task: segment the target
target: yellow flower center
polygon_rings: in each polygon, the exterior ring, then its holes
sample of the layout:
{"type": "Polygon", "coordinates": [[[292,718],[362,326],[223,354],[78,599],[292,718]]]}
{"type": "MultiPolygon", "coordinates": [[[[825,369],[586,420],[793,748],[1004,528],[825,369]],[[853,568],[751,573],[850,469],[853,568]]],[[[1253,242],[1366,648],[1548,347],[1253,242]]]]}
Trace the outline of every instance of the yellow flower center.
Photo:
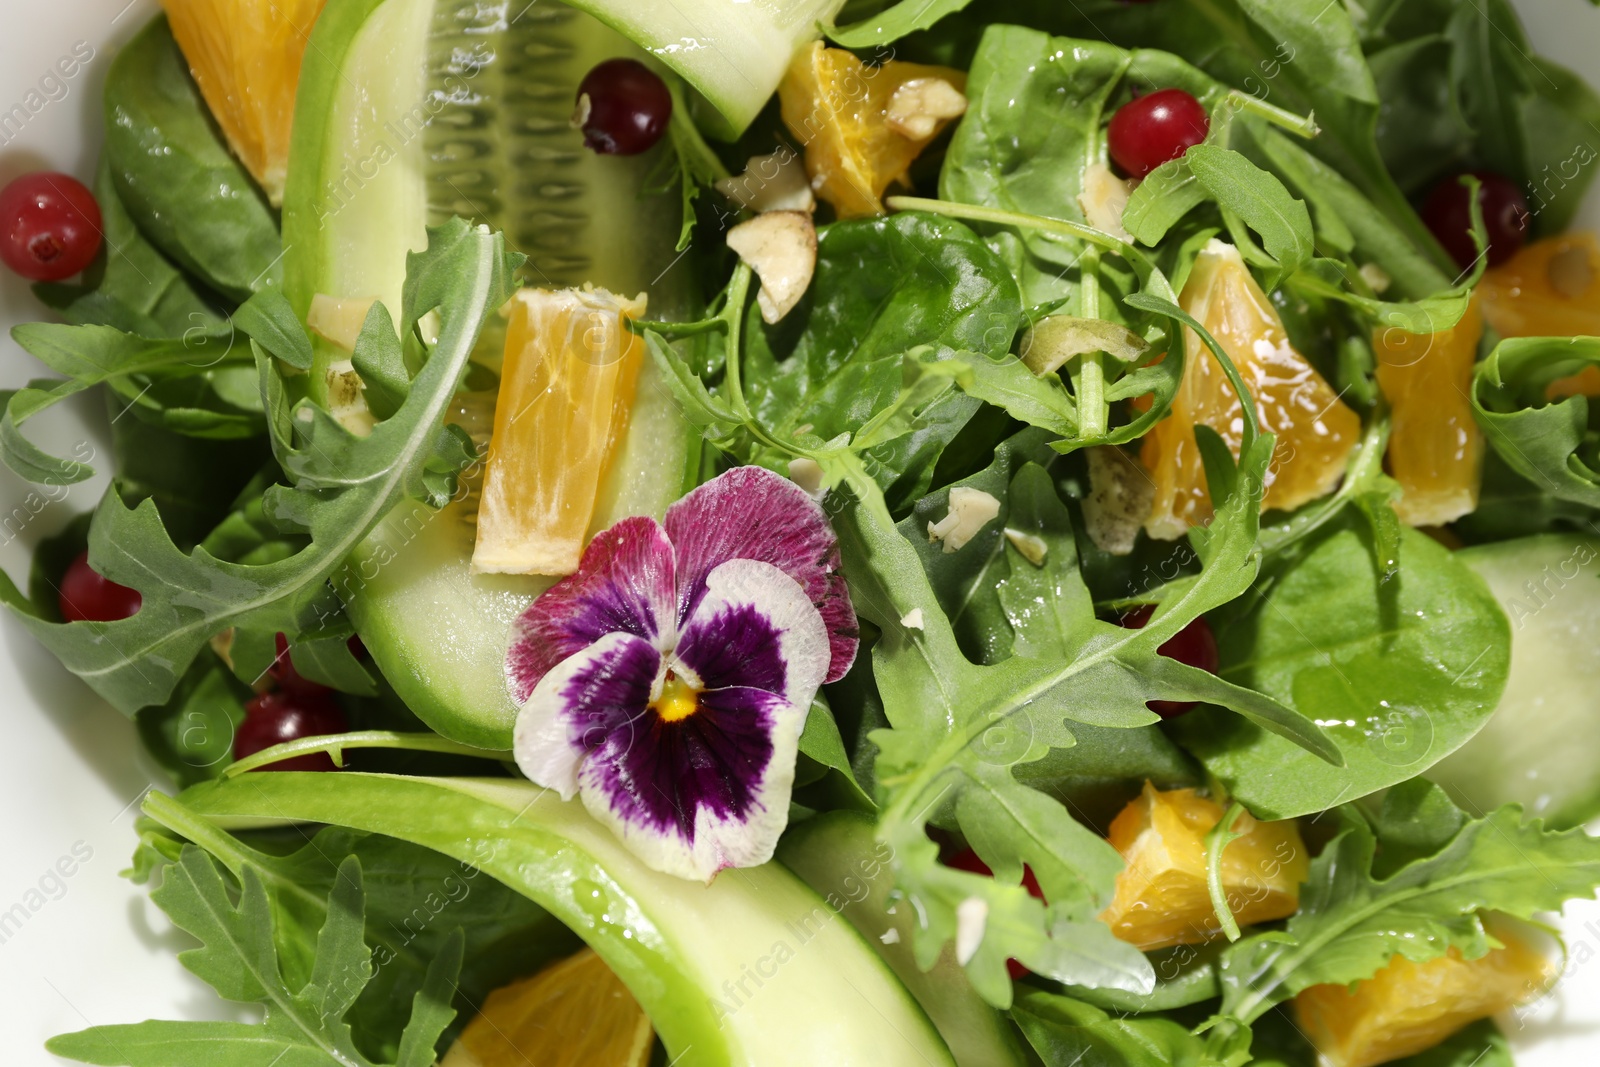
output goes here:
{"type": "Polygon", "coordinates": [[[696,712],[698,705],[698,690],[669,671],[663,685],[661,694],[652,707],[663,722],[676,722],[687,718],[696,712]]]}

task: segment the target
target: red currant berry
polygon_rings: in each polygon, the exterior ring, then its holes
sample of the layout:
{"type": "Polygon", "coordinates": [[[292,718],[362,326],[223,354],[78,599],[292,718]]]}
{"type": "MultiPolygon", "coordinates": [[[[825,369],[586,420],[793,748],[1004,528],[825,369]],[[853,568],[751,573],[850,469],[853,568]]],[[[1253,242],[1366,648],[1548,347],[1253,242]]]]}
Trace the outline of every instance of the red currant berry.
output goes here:
{"type": "Polygon", "coordinates": [[[632,59],[619,58],[601,62],[586,74],[579,87],[573,125],[583,131],[586,145],[598,153],[610,155],[636,155],[653,147],[666,131],[672,111],[672,99],[664,81],[644,64],[632,59]]]}
{"type": "Polygon", "coordinates": [[[64,573],[58,592],[58,605],[62,617],[66,622],[89,621],[109,622],[132,617],[140,608],[143,599],[137,591],[106,579],[89,566],[87,550],[75,558],[64,573]]]}
{"type": "MultiPolygon", "coordinates": [[[[1531,220],[1528,202],[1516,183],[1494,172],[1480,170],[1468,172],[1481,182],[1478,196],[1488,237],[1488,265],[1495,266],[1505,262],[1525,245],[1531,220]]],[[[1435,184],[1424,202],[1420,213],[1425,224],[1463,270],[1470,268],[1479,255],[1471,233],[1471,202],[1467,188],[1461,181],[1465,174],[1455,174],[1435,184]]]]}
{"type": "Polygon", "coordinates": [[[17,274],[36,281],[60,281],[82,272],[93,260],[102,245],[102,215],[91,190],[69,175],[53,172],[37,172],[21,176],[0,190],[0,225],[4,225],[4,238],[0,242],[0,259],[17,274]]]}
{"type": "Polygon", "coordinates": [[[275,658],[272,665],[268,668],[268,674],[277,684],[280,689],[290,693],[323,694],[331,691],[329,687],[306,679],[300,675],[294,666],[289,652],[286,634],[279,632],[275,637],[275,658]]]}
{"type": "MultiPolygon", "coordinates": [[[[1196,618],[1158,648],[1158,654],[1215,674],[1219,667],[1219,654],[1215,635],[1204,618],[1196,618]]],[[[1172,718],[1185,714],[1195,706],[1194,702],[1155,700],[1147,702],[1149,709],[1164,718],[1172,718]]],[[[1154,612],[1154,606],[1146,605],[1125,612],[1117,623],[1126,628],[1138,629],[1147,624],[1154,612]]]]}
{"type": "MultiPolygon", "coordinates": [[[[993,872],[970,847],[951,856],[943,861],[946,866],[971,873],[992,877],[993,872]]],[[[1044,895],[1030,867],[1024,864],[1022,884],[1035,899],[1044,900],[1044,895]]],[[[1027,968],[1014,959],[1007,959],[1008,973],[1013,980],[1018,980],[1030,973],[1027,968]]]]}
{"type": "MultiPolygon", "coordinates": [[[[233,744],[234,759],[238,760],[278,744],[307,737],[342,733],[348,731],[348,721],[343,711],[327,691],[317,693],[270,692],[258,696],[247,704],[245,718],[236,731],[233,744]]],[[[270,764],[258,769],[276,771],[329,771],[337,769],[327,753],[310,753],[270,764]]]]}
{"type": "Polygon", "coordinates": [[[1209,131],[1209,118],[1205,109],[1195,97],[1180,89],[1168,88],[1136,98],[1118,109],[1110,121],[1108,132],[1108,149],[1113,160],[1130,177],[1142,179],[1161,164],[1181,157],[1191,147],[1204,141],[1209,131]]]}

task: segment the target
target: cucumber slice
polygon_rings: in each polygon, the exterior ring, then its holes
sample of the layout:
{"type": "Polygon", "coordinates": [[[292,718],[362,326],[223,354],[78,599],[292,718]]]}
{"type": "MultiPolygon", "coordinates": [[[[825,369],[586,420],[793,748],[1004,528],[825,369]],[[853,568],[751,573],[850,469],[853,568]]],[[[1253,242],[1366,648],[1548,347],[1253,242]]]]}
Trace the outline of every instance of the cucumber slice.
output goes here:
{"type": "Polygon", "coordinates": [[[1483,729],[1465,745],[1427,773],[1475,815],[1514,801],[1555,828],[1572,827],[1600,814],[1600,723],[1600,546],[1580,535],[1549,534],[1463,549],[1456,555],[1484,579],[1508,615],[1512,629],[1511,670],[1500,705],[1483,729]]]}
{"type": "Polygon", "coordinates": [[[820,37],[820,26],[831,22],[846,0],[800,0],[784,3],[751,3],[746,0],[569,0],[619,31],[673,68],[717,109],[726,125],[719,132],[730,139],[742,133],[774,93],[798,47],[820,37]]]}
{"type": "MultiPolygon", "coordinates": [[[[458,213],[505,231],[510,246],[529,255],[523,280],[551,288],[591,282],[624,294],[649,291],[651,315],[669,318],[692,316],[693,270],[675,251],[680,211],[675,196],[642,193],[665,148],[633,158],[604,157],[586,150],[568,121],[577,83],[602,58],[645,55],[599,21],[562,5],[529,7],[514,19],[501,4],[456,4],[443,0],[330,0],[314,31],[302,72],[284,211],[285,293],[303,317],[315,295],[377,299],[398,308],[407,252],[424,246],[427,223],[458,213]]],[[[417,715],[442,735],[485,747],[508,748],[516,711],[504,689],[503,662],[509,624],[549,582],[545,579],[470,574],[475,502],[470,496],[436,514],[412,505],[399,508],[360,548],[334,583],[378,668],[417,715]]],[[[658,515],[685,489],[698,465],[698,441],[649,361],[641,371],[629,430],[601,491],[597,529],[633,513],[658,515]]],[[[348,356],[318,337],[308,387],[313,398],[326,403],[330,373],[349,370],[348,356]]],[[[497,366],[504,335],[487,328],[474,358],[497,366]]]]}
{"type": "Polygon", "coordinates": [[[410,841],[471,864],[540,904],[585,940],[621,978],[649,1015],[674,1064],[684,1067],[814,1067],[821,1064],[872,1064],[876,1067],[949,1067],[955,1061],[916,1001],[848,923],[835,922],[826,902],[779,863],[723,872],[709,887],[646,869],[576,802],[563,802],[546,789],[510,780],[425,779],[353,773],[313,774],[291,772],[228,780],[191,789],[180,798],[189,808],[231,827],[311,822],[353,827],[410,841]]]}
{"type": "Polygon", "coordinates": [[[913,952],[914,908],[908,905],[891,908],[892,877],[889,868],[890,850],[875,839],[875,821],[857,812],[836,811],[813,818],[792,828],[779,844],[778,859],[814,889],[866,939],[923,1007],[946,1042],[959,1067],[1004,1067],[1029,1063],[1013,1026],[975,992],[948,944],[934,967],[925,973],[918,965],[913,952]]]}

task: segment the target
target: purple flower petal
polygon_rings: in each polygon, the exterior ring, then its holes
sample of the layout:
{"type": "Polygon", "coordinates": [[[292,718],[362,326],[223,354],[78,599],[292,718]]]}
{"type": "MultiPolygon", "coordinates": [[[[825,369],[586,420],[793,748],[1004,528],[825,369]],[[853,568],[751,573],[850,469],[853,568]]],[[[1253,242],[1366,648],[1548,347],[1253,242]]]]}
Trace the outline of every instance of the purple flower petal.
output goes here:
{"type": "Polygon", "coordinates": [[[808,708],[829,667],[831,654],[829,638],[820,615],[798,583],[775,565],[748,559],[735,559],[719,565],[707,575],[699,603],[682,628],[673,656],[697,675],[703,688],[750,687],[775,693],[797,707],[808,708]]]}
{"type": "Polygon", "coordinates": [[[524,704],[516,722],[513,741],[515,759],[520,768],[533,782],[558,791],[568,800],[579,789],[579,767],[586,755],[601,749],[626,751],[634,742],[660,670],[661,655],[650,642],[628,633],[611,633],[547,671],[524,704]]]}
{"type": "Polygon", "coordinates": [[[674,548],[661,526],[648,517],[626,518],[595,537],[584,552],[578,571],[541,594],[514,625],[505,665],[512,699],[522,705],[548,670],[612,632],[629,633],[661,648],[669,647],[675,629],[674,548]]]}
{"type": "Polygon", "coordinates": [[[799,584],[822,617],[830,642],[830,663],[824,681],[836,681],[847,672],[856,654],[859,630],[843,576],[838,542],[820,505],[794,483],[764,468],[748,466],[732,469],[691,492],[668,509],[664,523],[678,558],[679,620],[689,618],[705,594],[706,579],[715,567],[733,559],[759,560],[780,568],[799,584]]]}
{"type": "Polygon", "coordinates": [[[587,758],[580,773],[580,795],[586,808],[651,868],[681,877],[709,882],[724,867],[757,865],[770,859],[787,820],[798,742],[807,709],[796,708],[781,697],[760,689],[728,688],[701,692],[695,712],[671,723],[650,711],[634,737],[617,736],[587,758]]]}

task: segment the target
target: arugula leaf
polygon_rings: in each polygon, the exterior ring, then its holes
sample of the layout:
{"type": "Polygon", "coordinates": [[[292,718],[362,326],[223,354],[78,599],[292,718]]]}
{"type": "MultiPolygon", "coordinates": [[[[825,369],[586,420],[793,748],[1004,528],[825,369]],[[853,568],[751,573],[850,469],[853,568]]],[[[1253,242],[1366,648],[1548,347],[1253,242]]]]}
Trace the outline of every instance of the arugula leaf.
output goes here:
{"type": "Polygon", "coordinates": [[[1451,800],[1440,786],[1419,777],[1398,784],[1386,791],[1378,811],[1370,820],[1378,845],[1373,867],[1374,877],[1386,878],[1413,861],[1437,853],[1457,835],[1466,821],[1466,816],[1451,800]]]}
{"type": "Polygon", "coordinates": [[[1211,1062],[1204,1041],[1179,1022],[1157,1015],[1115,1016],[1084,1002],[1042,990],[1029,990],[1020,997],[1012,1010],[1013,1017],[1036,1052],[1048,1064],[1086,1064],[1095,1067],[1197,1067],[1211,1062]]]}
{"type": "Polygon", "coordinates": [[[1311,219],[1305,203],[1292,197],[1279,179],[1269,172],[1258,168],[1242,155],[1217,145],[1201,144],[1193,147],[1185,154],[1184,161],[1199,183],[1224,210],[1236,212],[1263,240],[1266,252],[1272,256],[1277,265],[1263,280],[1263,287],[1270,291],[1282,278],[1294,275],[1313,255],[1313,240],[1311,219]]]}
{"type": "Polygon", "coordinates": [[[828,28],[827,35],[833,42],[847,49],[865,49],[889,44],[911,33],[931,27],[947,16],[965,9],[972,0],[900,0],[884,10],[847,26],[828,28]]]}
{"type": "Polygon", "coordinates": [[[1311,863],[1310,874],[1301,891],[1299,910],[1282,930],[1251,935],[1230,947],[1221,958],[1223,998],[1219,1014],[1249,1023],[1280,1002],[1315,984],[1349,984],[1370,977],[1398,954],[1417,963],[1443,955],[1452,947],[1471,960],[1493,947],[1478,913],[1497,910],[1527,920],[1534,912],[1559,909],[1568,899],[1591,896],[1600,884],[1600,842],[1580,830],[1545,832],[1538,820],[1523,823],[1520,808],[1512,805],[1467,823],[1438,853],[1404,866],[1385,880],[1373,876],[1375,838],[1365,819],[1342,808],[1343,829],[1311,863]]]}
{"type": "Polygon", "coordinates": [[[106,79],[106,160],[121,201],[146,238],[214,290],[238,302],[255,291],[278,284],[282,254],[278,228],[266,199],[220,137],[163,17],[156,17],[117,54],[106,79]]]}
{"type": "MultiPolygon", "coordinates": [[[[372,1067],[373,1063],[358,1049],[346,1016],[375,972],[363,937],[366,898],[360,861],[352,856],[344,859],[327,899],[326,918],[317,934],[314,964],[302,984],[291,986],[281,966],[276,938],[278,921],[263,883],[252,868],[244,871],[236,902],[216,860],[190,844],[151,896],[177,926],[199,938],[203,946],[180,953],[179,960],[227,999],[267,1005],[263,1023],[149,1021],[137,1024],[97,1027],[52,1039],[46,1046],[52,1053],[90,1063],[139,1067],[173,1067],[198,1061],[252,1063],[317,1064],[330,1062],[351,1067],[372,1067]]],[[[458,930],[435,958],[414,998],[394,1067],[427,1067],[434,1062],[434,1046],[456,1013],[451,1004],[453,984],[462,962],[463,938],[458,930]]]]}
{"type": "Polygon", "coordinates": [[[142,593],[141,611],[118,622],[57,624],[42,620],[9,580],[0,578],[0,594],[24,625],[90,686],[125,712],[167,700],[183,672],[209,637],[229,627],[266,634],[314,631],[339,608],[327,580],[373,526],[407,497],[437,504],[448,497],[456,468],[470,455],[470,442],[441,423],[485,318],[509,296],[519,258],[505,253],[502,238],[456,220],[430,231],[427,251],[409,255],[403,319],[409,332],[424,314],[437,309],[442,322],[439,340],[395,414],[361,438],[350,433],[326,411],[305,401],[290,408],[281,371],[264,353],[258,358],[275,450],[294,487],[269,490],[265,506],[276,522],[309,536],[310,543],[292,556],[263,564],[229,564],[200,549],[185,554],[174,543],[152,502],[128,508],[114,486],[98,509],[90,534],[90,559],[97,572],[142,593]]]}
{"type": "Polygon", "coordinates": [[[1540,490],[1558,499],[1600,508],[1600,438],[1589,426],[1589,398],[1578,394],[1551,403],[1545,399],[1551,383],[1600,363],[1600,338],[1519,338],[1503,341],[1475,369],[1471,390],[1473,414],[1491,447],[1505,464],[1540,490]]]}

